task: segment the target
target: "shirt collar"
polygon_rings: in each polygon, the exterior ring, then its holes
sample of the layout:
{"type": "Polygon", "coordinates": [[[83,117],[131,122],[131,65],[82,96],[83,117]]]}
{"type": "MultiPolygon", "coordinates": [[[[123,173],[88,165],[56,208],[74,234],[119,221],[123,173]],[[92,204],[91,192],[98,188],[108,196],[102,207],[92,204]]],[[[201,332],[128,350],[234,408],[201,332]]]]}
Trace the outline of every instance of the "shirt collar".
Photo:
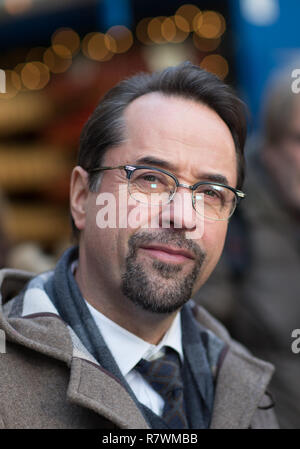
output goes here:
{"type": "Polygon", "coordinates": [[[86,301],[86,303],[109,349],[120,369],[121,373],[125,376],[134,368],[141,358],[149,360],[156,358],[162,354],[164,345],[173,348],[179,355],[182,362],[183,360],[182,337],[180,313],[177,314],[173,321],[171,326],[158,345],[154,345],[145,341],[117,324],[98,311],[86,301]]]}

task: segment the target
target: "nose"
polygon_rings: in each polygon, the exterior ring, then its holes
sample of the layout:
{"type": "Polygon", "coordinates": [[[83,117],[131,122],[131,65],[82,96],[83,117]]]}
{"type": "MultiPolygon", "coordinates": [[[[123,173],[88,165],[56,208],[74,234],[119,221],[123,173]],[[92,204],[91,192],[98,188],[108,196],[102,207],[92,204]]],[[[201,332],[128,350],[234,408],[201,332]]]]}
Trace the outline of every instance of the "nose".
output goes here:
{"type": "Polygon", "coordinates": [[[187,189],[183,184],[181,187],[178,187],[176,192],[170,203],[162,207],[161,219],[162,221],[162,227],[173,227],[176,229],[182,229],[192,231],[196,226],[196,222],[197,218],[195,209],[193,208],[191,191],[187,189]]]}

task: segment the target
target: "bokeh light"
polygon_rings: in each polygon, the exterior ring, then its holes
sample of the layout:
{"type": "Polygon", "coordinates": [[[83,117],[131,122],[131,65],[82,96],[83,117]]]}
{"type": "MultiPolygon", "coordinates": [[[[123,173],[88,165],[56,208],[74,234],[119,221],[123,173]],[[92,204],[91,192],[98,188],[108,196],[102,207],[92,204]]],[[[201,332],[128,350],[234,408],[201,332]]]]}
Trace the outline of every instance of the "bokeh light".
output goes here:
{"type": "Polygon", "coordinates": [[[43,58],[43,62],[49,67],[50,71],[57,74],[58,73],[62,73],[66,71],[70,66],[72,62],[72,61],[71,57],[67,58],[63,57],[55,52],[50,46],[44,53],[43,58]]]}
{"type": "Polygon", "coordinates": [[[201,37],[209,39],[215,39],[221,36],[225,31],[226,27],[226,23],[224,17],[220,13],[213,11],[206,11],[202,13],[195,16],[193,23],[193,28],[196,33],[201,37]]]}
{"type": "Polygon", "coordinates": [[[162,22],[161,27],[161,32],[162,36],[166,41],[171,42],[173,41],[176,36],[176,26],[174,20],[171,19],[171,18],[167,18],[162,22]]]}
{"type": "Polygon", "coordinates": [[[50,79],[49,69],[46,65],[38,61],[33,62],[29,62],[25,64],[21,71],[21,76],[22,82],[25,87],[30,90],[36,90],[44,88],[48,83],[50,79]]]}
{"type": "Polygon", "coordinates": [[[106,33],[107,38],[106,39],[106,45],[108,49],[114,53],[125,53],[130,49],[133,44],[133,36],[131,31],[126,27],[122,25],[117,25],[110,28],[106,33]]]}
{"type": "Polygon", "coordinates": [[[181,16],[176,15],[169,17],[161,16],[153,18],[149,17],[142,19],[138,24],[136,28],[136,36],[139,41],[144,45],[168,43],[170,42],[175,43],[180,43],[184,41],[188,36],[190,32],[190,26],[186,19],[181,16]]]}
{"type": "Polygon", "coordinates": [[[78,51],[80,47],[80,40],[79,36],[75,31],[70,28],[60,28],[53,33],[52,38],[52,44],[53,46],[57,45],[61,45],[65,47],[70,51],[72,55],[75,55],[78,51]]]}
{"type": "Polygon", "coordinates": [[[136,36],[139,41],[144,45],[148,45],[152,43],[151,39],[149,37],[148,30],[148,26],[152,19],[151,17],[147,17],[139,21],[136,28],[136,36]]]}
{"type": "Polygon", "coordinates": [[[192,31],[193,29],[193,22],[195,17],[200,13],[200,9],[196,6],[191,4],[185,4],[178,8],[176,12],[175,16],[180,16],[184,18],[186,23],[187,24],[188,24],[189,29],[183,29],[183,31],[192,31]]]}
{"type": "Polygon", "coordinates": [[[199,33],[202,25],[203,25],[203,16],[204,16],[202,12],[198,12],[200,13],[196,14],[193,20],[192,25],[192,30],[197,33],[199,33]]]}
{"type": "Polygon", "coordinates": [[[20,75],[16,72],[15,71],[11,71],[10,77],[12,86],[18,91],[21,90],[22,85],[21,82],[20,75]]]}
{"type": "Polygon", "coordinates": [[[70,59],[72,58],[72,54],[70,50],[65,46],[60,44],[53,44],[51,48],[53,52],[61,58],[64,59],[70,59]]]}
{"type": "Polygon", "coordinates": [[[176,34],[174,38],[172,40],[173,43],[181,43],[186,40],[190,33],[189,30],[189,25],[187,21],[182,17],[177,15],[170,18],[174,22],[176,29],[176,34]]]}
{"type": "Polygon", "coordinates": [[[163,16],[152,18],[148,25],[147,29],[148,33],[148,35],[151,41],[158,44],[162,43],[166,41],[162,34],[162,25],[166,17],[163,16]]]}
{"type": "Polygon", "coordinates": [[[93,32],[87,34],[83,40],[82,45],[82,51],[85,56],[96,61],[106,61],[112,58],[113,54],[107,46],[107,43],[109,39],[105,34],[98,32],[93,32]]]}
{"type": "Polygon", "coordinates": [[[192,30],[190,30],[190,25],[188,21],[183,17],[177,14],[174,16],[174,20],[176,25],[178,29],[186,33],[188,33],[192,30]]]}
{"type": "MultiPolygon", "coordinates": [[[[14,68],[14,72],[18,75],[20,80],[21,80],[21,73],[23,68],[25,67],[26,63],[27,62],[22,62],[24,63],[18,63],[14,68]]],[[[19,90],[22,91],[26,91],[27,89],[22,83],[21,81],[21,86],[19,90]]]]}
{"type": "Polygon", "coordinates": [[[39,70],[34,63],[28,63],[26,64],[25,64],[21,72],[21,78],[23,83],[25,87],[31,90],[32,89],[36,89],[39,84],[40,80],[40,74],[39,70]]]}
{"type": "Polygon", "coordinates": [[[224,79],[228,75],[229,69],[228,63],[226,59],[222,56],[218,54],[212,54],[203,58],[201,62],[200,66],[208,71],[213,73],[217,75],[219,78],[224,79]]]}

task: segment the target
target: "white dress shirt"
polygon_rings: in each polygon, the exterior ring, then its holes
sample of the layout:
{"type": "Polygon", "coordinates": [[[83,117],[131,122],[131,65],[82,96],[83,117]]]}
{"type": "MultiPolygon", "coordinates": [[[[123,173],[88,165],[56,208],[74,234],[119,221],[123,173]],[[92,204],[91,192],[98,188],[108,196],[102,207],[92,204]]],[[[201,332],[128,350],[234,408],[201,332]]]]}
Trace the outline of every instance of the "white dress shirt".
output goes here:
{"type": "Polygon", "coordinates": [[[133,334],[106,317],[92,306],[86,301],[88,307],[103,337],[121,372],[132,389],[138,400],[149,408],[155,413],[161,417],[164,405],[164,400],[150,385],[137,370],[133,369],[142,358],[150,361],[160,356],[164,351],[163,347],[168,346],[174,349],[179,355],[183,362],[183,355],[181,335],[181,326],[180,313],[177,314],[171,326],[158,345],[154,345],[147,342],[133,334]]]}

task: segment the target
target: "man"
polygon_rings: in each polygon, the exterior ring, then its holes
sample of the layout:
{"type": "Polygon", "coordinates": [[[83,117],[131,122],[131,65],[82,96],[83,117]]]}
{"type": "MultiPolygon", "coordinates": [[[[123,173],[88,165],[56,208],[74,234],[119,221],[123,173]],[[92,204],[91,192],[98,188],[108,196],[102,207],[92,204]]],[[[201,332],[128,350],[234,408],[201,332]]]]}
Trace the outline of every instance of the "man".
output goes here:
{"type": "MultiPolygon", "coordinates": [[[[299,329],[300,297],[299,273],[300,269],[300,128],[300,96],[292,91],[292,70],[285,69],[274,77],[268,87],[264,103],[262,132],[259,142],[252,142],[248,166],[248,177],[246,185],[247,201],[239,209],[239,220],[234,220],[221,262],[210,280],[199,292],[199,298],[204,299],[207,306],[211,306],[214,301],[229,305],[223,315],[230,326],[231,332],[257,356],[265,358],[275,364],[277,370],[269,387],[276,404],[276,411],[280,426],[284,428],[300,428],[300,394],[299,383],[300,373],[299,354],[293,352],[293,330],[299,329]],[[215,298],[210,303],[208,298],[215,298]]],[[[299,67],[299,63],[294,62],[293,67],[299,67]]]]}
{"type": "Polygon", "coordinates": [[[222,252],[228,221],[242,192],[245,122],[242,105],[227,86],[214,76],[187,63],[152,75],[140,75],[124,81],[109,92],[94,111],[82,133],[78,164],[71,176],[71,212],[79,246],[66,251],[54,271],[29,279],[29,275],[10,271],[2,272],[3,314],[0,325],[7,335],[7,353],[0,358],[1,386],[0,402],[2,427],[135,428],[173,429],[277,427],[266,390],[273,371],[272,365],[254,358],[230,337],[225,329],[203,310],[188,301],[210,275],[222,252]],[[12,300],[12,288],[21,292],[12,300]]]}

